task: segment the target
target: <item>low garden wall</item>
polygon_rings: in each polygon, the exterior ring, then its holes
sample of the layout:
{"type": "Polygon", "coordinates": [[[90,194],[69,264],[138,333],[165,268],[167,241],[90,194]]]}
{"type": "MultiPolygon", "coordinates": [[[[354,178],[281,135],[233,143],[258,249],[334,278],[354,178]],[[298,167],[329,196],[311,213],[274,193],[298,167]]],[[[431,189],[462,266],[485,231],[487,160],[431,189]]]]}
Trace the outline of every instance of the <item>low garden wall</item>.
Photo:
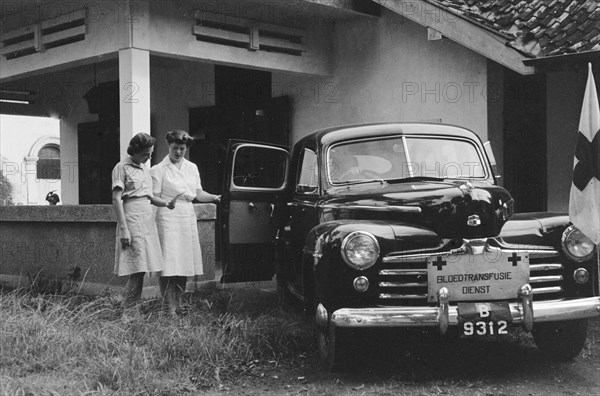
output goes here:
{"type": "MultiPolygon", "coordinates": [[[[63,206],[0,206],[0,285],[11,287],[25,287],[35,285],[64,292],[66,288],[88,294],[98,294],[103,292],[123,288],[126,279],[113,274],[116,221],[112,205],[65,205],[63,206]]],[[[204,274],[187,283],[189,289],[214,284],[215,274],[215,232],[216,206],[212,204],[195,204],[194,208],[198,219],[198,229],[203,256],[204,274]]],[[[147,277],[145,282],[144,297],[150,297],[158,294],[158,277],[147,277]]]]}

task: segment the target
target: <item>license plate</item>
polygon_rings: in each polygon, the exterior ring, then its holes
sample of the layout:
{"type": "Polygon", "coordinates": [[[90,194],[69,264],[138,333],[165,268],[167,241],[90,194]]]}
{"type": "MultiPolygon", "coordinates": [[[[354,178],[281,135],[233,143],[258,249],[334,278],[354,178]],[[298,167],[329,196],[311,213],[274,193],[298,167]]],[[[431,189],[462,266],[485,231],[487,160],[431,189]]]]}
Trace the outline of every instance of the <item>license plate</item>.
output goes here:
{"type": "Polygon", "coordinates": [[[512,317],[508,302],[494,302],[492,303],[458,303],[458,318],[460,333],[462,337],[508,335],[508,328],[510,323],[512,323],[512,317]]]}
{"type": "Polygon", "coordinates": [[[428,258],[427,266],[428,276],[428,302],[437,302],[437,292],[442,287],[447,287],[450,301],[473,301],[506,300],[517,298],[519,288],[529,282],[529,256],[527,252],[521,253],[509,253],[497,251],[493,254],[464,254],[460,255],[436,256],[428,258]]]}

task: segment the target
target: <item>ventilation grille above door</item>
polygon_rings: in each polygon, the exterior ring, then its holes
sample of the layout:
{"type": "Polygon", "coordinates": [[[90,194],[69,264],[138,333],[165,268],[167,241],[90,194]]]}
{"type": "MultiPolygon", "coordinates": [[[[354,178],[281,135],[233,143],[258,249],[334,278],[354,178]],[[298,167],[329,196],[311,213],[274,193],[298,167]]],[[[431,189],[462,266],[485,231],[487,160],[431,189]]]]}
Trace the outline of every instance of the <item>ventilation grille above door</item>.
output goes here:
{"type": "Polygon", "coordinates": [[[86,30],[86,10],[82,8],[54,18],[21,28],[12,31],[4,32],[0,35],[0,54],[9,60],[19,58],[52,48],[58,47],[72,43],[85,40],[86,30]]]}
{"type": "Polygon", "coordinates": [[[197,12],[195,16],[196,23],[193,27],[193,33],[199,42],[200,41],[247,49],[253,51],[263,51],[281,53],[299,56],[307,50],[303,42],[305,31],[300,29],[253,21],[247,19],[224,15],[204,12],[197,12]]]}

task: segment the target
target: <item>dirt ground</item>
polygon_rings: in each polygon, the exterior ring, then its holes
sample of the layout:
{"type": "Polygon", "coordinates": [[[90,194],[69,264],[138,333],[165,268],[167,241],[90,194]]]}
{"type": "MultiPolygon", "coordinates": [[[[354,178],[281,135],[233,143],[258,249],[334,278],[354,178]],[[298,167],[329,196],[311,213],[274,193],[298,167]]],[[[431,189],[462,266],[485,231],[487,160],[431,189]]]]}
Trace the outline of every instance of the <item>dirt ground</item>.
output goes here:
{"type": "Polygon", "coordinates": [[[566,362],[549,361],[540,355],[530,335],[520,330],[512,331],[510,335],[499,339],[441,339],[435,335],[419,333],[372,331],[361,334],[357,345],[353,345],[355,360],[349,369],[343,372],[327,373],[322,370],[315,347],[307,351],[285,366],[280,366],[278,362],[258,362],[251,375],[244,376],[237,385],[220,388],[215,394],[242,395],[464,395],[600,395],[600,319],[596,318],[589,322],[587,346],[577,358],[566,362]]]}
{"type": "Polygon", "coordinates": [[[377,343],[364,341],[369,344],[356,359],[356,364],[344,373],[327,373],[322,371],[316,353],[312,352],[299,356],[295,367],[277,367],[275,362],[257,371],[256,377],[230,389],[221,389],[219,394],[244,395],[412,395],[464,394],[483,395],[600,395],[600,320],[593,320],[586,347],[577,358],[568,362],[555,362],[543,360],[528,335],[522,333],[503,341],[487,340],[476,341],[460,340],[449,343],[432,340],[411,339],[408,346],[393,342],[393,336],[388,334],[378,335],[377,343]]]}

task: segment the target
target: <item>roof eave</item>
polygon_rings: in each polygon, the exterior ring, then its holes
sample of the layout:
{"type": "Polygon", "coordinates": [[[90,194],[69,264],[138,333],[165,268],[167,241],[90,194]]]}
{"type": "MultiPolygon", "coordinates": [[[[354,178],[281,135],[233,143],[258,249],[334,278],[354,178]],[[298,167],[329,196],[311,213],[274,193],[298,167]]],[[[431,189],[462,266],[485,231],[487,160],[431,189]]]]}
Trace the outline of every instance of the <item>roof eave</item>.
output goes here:
{"type": "Polygon", "coordinates": [[[450,39],[477,53],[523,75],[535,74],[535,68],[524,63],[523,55],[518,51],[508,46],[506,37],[499,33],[483,27],[479,24],[460,16],[456,13],[425,0],[372,0],[382,6],[420,25],[434,29],[450,39]]]}
{"type": "Polygon", "coordinates": [[[535,68],[567,64],[580,63],[600,60],[600,50],[593,51],[588,51],[573,53],[527,59],[523,63],[528,66],[537,67],[535,68]]]}

